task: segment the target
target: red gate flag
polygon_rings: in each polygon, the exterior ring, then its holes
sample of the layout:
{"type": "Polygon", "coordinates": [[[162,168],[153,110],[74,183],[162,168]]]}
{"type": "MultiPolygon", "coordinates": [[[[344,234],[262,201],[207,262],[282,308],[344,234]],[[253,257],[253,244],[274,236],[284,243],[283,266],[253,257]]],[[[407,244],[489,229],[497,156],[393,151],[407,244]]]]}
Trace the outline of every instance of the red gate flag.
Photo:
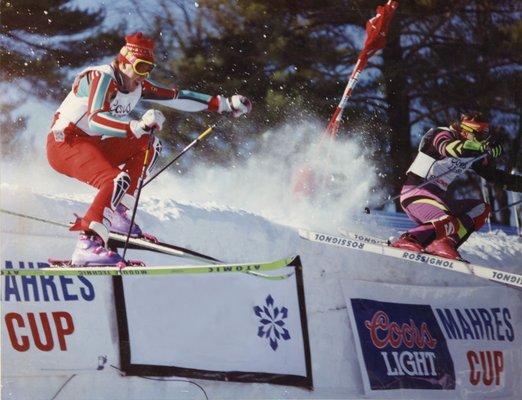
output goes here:
{"type": "Polygon", "coordinates": [[[373,55],[377,51],[384,48],[386,44],[388,28],[398,5],[397,1],[390,0],[386,5],[378,6],[376,12],[376,16],[367,21],[366,28],[367,37],[362,50],[359,55],[359,59],[365,58],[367,59],[373,55]]]}
{"type": "MultiPolygon", "coordinates": [[[[321,139],[320,146],[327,138],[334,139],[338,131],[343,112],[357,82],[360,74],[366,65],[369,58],[379,50],[385,47],[386,43],[388,29],[391,21],[399,4],[398,1],[390,0],[384,5],[378,6],[376,12],[376,16],[367,21],[366,26],[366,30],[367,36],[363,48],[359,54],[357,62],[352,72],[340,102],[331,118],[325,131],[321,139]]],[[[294,179],[294,193],[309,197],[317,188],[319,180],[310,166],[306,165],[299,169],[294,179]]]]}
{"type": "Polygon", "coordinates": [[[326,129],[325,136],[334,137],[337,133],[342,114],[348,100],[352,93],[352,91],[358,80],[359,75],[366,65],[369,58],[379,50],[385,47],[387,38],[387,34],[390,23],[398,6],[398,2],[393,0],[389,0],[385,5],[377,7],[376,16],[367,21],[366,26],[366,30],[367,36],[363,48],[359,54],[357,63],[352,72],[342,98],[326,129]]]}

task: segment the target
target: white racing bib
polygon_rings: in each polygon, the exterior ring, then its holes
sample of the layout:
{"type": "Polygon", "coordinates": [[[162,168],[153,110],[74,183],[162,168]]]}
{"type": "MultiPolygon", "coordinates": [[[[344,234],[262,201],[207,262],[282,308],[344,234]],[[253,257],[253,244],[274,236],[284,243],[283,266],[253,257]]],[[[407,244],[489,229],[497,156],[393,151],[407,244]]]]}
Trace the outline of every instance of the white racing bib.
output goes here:
{"type": "MultiPolygon", "coordinates": [[[[87,113],[88,107],[88,97],[78,97],[72,90],[56,111],[60,113],[58,119],[52,127],[52,131],[57,135],[63,135],[63,130],[71,123],[75,124],[78,128],[90,135],[97,136],[98,134],[90,132],[87,113]]],[[[127,116],[136,106],[141,97],[142,91],[141,84],[132,92],[126,93],[118,91],[115,97],[110,100],[110,112],[113,116],[121,118],[127,116]]],[[[88,72],[94,70],[109,75],[115,80],[114,72],[110,65],[102,65],[100,66],[92,66],[86,68],[78,74],[80,76],[88,72]]]]}
{"type": "Polygon", "coordinates": [[[439,177],[432,182],[444,190],[447,190],[448,187],[456,178],[458,176],[471,167],[472,163],[477,160],[471,157],[465,158],[452,158],[450,157],[438,160],[424,153],[419,151],[416,157],[407,172],[411,172],[420,177],[429,180],[437,176],[439,177]]]}

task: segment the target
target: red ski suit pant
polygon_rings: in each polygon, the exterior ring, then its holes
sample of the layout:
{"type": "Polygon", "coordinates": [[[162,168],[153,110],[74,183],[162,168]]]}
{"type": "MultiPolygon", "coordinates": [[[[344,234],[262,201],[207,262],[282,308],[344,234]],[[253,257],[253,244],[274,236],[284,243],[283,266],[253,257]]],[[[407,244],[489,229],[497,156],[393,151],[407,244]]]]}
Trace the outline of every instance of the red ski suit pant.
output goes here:
{"type": "MultiPolygon", "coordinates": [[[[47,138],[47,154],[48,160],[53,169],[60,173],[79,180],[99,189],[90,207],[82,219],[76,223],[72,230],[89,230],[89,226],[92,221],[103,223],[104,212],[107,208],[112,210],[115,205],[111,203],[114,191],[115,179],[123,171],[127,173],[130,178],[130,183],[126,191],[130,196],[134,193],[143,169],[145,154],[149,144],[149,135],[145,135],[138,139],[134,137],[128,138],[111,137],[103,140],[100,136],[90,136],[77,128],[70,126],[65,129],[65,141],[56,141],[55,136],[52,131],[47,138]]],[[[149,159],[156,160],[155,153],[149,159]]]]}

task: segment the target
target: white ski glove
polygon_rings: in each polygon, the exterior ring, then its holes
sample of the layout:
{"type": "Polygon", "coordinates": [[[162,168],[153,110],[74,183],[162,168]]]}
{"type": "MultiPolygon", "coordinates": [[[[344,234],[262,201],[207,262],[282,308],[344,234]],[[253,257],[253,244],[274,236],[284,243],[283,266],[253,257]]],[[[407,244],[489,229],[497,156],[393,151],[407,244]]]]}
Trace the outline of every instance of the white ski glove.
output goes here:
{"type": "Polygon", "coordinates": [[[140,120],[131,120],[129,124],[130,130],[134,136],[138,139],[145,134],[150,133],[152,129],[159,131],[161,130],[164,122],[165,122],[165,118],[162,112],[158,110],[150,109],[143,114],[140,120]]]}
{"type": "Polygon", "coordinates": [[[219,108],[218,113],[227,112],[232,113],[232,116],[236,118],[240,116],[251,112],[252,108],[252,104],[250,100],[246,97],[241,95],[234,95],[229,98],[225,98],[219,95],[219,108]]]}

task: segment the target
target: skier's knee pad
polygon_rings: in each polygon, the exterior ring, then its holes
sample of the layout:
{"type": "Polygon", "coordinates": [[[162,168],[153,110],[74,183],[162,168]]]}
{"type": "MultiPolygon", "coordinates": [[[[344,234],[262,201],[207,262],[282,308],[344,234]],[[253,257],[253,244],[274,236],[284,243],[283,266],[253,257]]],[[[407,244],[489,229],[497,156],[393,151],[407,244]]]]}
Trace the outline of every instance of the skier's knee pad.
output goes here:
{"type": "Polygon", "coordinates": [[[463,226],[459,219],[453,215],[447,214],[440,218],[429,222],[433,223],[436,233],[436,238],[438,239],[449,236],[456,235],[460,237],[466,234],[466,230],[463,226]]]}
{"type": "Polygon", "coordinates": [[[130,186],[131,180],[129,174],[124,171],[122,171],[114,178],[113,183],[113,189],[111,197],[111,208],[113,211],[120,202],[122,198],[127,192],[130,186]]]}
{"type": "Polygon", "coordinates": [[[491,206],[487,203],[481,203],[469,211],[468,214],[473,220],[474,230],[477,231],[484,225],[488,218],[491,212],[491,206]]]}
{"type": "Polygon", "coordinates": [[[151,172],[152,172],[159,157],[162,151],[162,143],[160,139],[156,137],[155,136],[153,140],[152,147],[151,145],[152,151],[151,160],[147,168],[146,172],[147,176],[149,176],[151,172]]]}

